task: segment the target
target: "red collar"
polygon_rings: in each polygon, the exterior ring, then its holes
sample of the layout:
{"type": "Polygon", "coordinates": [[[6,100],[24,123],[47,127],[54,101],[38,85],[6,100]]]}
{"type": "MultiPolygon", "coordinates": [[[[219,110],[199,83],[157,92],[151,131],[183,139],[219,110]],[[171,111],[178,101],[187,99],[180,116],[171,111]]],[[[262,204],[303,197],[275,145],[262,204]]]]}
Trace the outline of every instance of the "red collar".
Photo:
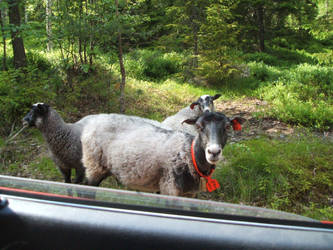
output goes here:
{"type": "Polygon", "coordinates": [[[195,159],[194,146],[194,139],[191,146],[191,152],[192,160],[194,167],[196,171],[199,175],[201,177],[205,178],[207,182],[206,185],[207,190],[210,192],[211,192],[219,188],[220,186],[220,185],[217,180],[211,178],[212,173],[213,175],[214,169],[215,168],[211,168],[209,175],[205,175],[199,170],[195,159]]]}

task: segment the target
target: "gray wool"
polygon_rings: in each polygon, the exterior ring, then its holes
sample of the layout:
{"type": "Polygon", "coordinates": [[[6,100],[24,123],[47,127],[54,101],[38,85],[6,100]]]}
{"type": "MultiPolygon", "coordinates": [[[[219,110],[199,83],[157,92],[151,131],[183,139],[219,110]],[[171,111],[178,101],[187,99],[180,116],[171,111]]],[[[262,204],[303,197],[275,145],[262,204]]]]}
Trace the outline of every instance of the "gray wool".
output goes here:
{"type": "Polygon", "coordinates": [[[81,161],[82,155],[82,149],[80,137],[84,126],[89,120],[97,116],[95,115],[88,116],[75,123],[65,123],[61,117],[54,109],[50,107],[48,112],[46,116],[38,119],[43,119],[38,121],[36,125],[40,130],[47,143],[52,159],[63,174],[66,182],[70,182],[70,172],[72,168],[76,169],[76,178],[75,183],[82,182],[84,176],[84,169],[83,165],[81,161]]]}
{"type": "Polygon", "coordinates": [[[192,135],[196,135],[197,133],[194,127],[185,123],[181,123],[185,120],[188,119],[192,119],[197,117],[201,115],[202,113],[198,106],[195,106],[194,109],[191,109],[190,106],[187,106],[174,115],[167,117],[161,124],[164,126],[169,127],[175,130],[178,130],[186,132],[192,135]]]}
{"type": "Polygon", "coordinates": [[[128,116],[116,114],[111,114],[98,117],[85,126],[82,135],[82,148],[83,154],[82,161],[86,168],[86,176],[89,185],[97,185],[105,178],[110,175],[114,175],[122,184],[130,188],[143,191],[155,192],[159,190],[162,194],[177,195],[184,195],[187,193],[194,193],[198,191],[199,183],[199,177],[194,168],[191,156],[191,146],[194,136],[180,131],[168,130],[154,125],[145,119],[133,116],[128,116]]]}

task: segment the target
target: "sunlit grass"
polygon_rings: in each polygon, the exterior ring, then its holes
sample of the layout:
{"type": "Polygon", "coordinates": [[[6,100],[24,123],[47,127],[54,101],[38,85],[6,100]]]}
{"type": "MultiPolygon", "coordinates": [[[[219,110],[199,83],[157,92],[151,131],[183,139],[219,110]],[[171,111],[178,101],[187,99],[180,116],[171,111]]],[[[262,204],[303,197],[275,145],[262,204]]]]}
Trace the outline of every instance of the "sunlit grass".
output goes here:
{"type": "Polygon", "coordinates": [[[332,219],[332,216],[325,212],[330,205],[328,200],[331,196],[333,187],[333,144],[311,135],[299,135],[282,140],[274,140],[264,137],[227,145],[224,152],[227,162],[218,166],[215,175],[221,183],[221,189],[213,195],[212,193],[212,198],[228,202],[261,206],[307,215],[311,215],[319,219],[325,220],[332,219]]]}

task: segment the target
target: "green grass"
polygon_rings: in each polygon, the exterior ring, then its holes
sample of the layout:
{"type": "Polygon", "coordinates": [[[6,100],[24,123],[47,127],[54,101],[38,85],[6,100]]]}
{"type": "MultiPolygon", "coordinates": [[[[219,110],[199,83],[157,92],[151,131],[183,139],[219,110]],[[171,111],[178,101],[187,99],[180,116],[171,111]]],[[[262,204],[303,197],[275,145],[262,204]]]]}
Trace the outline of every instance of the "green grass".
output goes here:
{"type": "Polygon", "coordinates": [[[218,167],[215,175],[220,182],[222,187],[221,190],[212,195],[212,198],[234,203],[242,203],[272,208],[305,215],[310,215],[323,220],[333,219],[333,215],[328,213],[330,205],[329,200],[333,194],[333,148],[333,144],[310,135],[301,135],[282,140],[274,140],[264,137],[227,145],[224,151],[227,163],[218,167]]]}
{"type": "Polygon", "coordinates": [[[251,94],[270,103],[269,109],[266,109],[262,115],[268,117],[273,117],[285,122],[303,126],[322,131],[333,129],[333,70],[331,66],[322,66],[318,65],[302,64],[287,69],[267,65],[261,62],[249,62],[252,76],[259,81],[258,87],[251,94]]]}

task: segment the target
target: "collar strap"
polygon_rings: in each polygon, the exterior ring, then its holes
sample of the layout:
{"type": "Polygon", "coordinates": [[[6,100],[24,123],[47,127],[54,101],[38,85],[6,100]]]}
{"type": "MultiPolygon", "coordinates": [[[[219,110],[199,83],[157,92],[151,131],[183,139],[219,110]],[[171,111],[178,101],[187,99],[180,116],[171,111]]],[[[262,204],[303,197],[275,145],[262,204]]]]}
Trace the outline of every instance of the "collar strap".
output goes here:
{"type": "Polygon", "coordinates": [[[206,189],[207,187],[208,192],[211,192],[219,188],[220,186],[220,185],[217,180],[211,178],[211,176],[213,173],[215,169],[215,166],[211,168],[209,175],[205,175],[199,170],[195,159],[194,146],[194,139],[192,142],[191,148],[191,152],[192,160],[194,167],[196,171],[199,175],[201,177],[205,178],[207,182],[206,185],[206,189]]]}

